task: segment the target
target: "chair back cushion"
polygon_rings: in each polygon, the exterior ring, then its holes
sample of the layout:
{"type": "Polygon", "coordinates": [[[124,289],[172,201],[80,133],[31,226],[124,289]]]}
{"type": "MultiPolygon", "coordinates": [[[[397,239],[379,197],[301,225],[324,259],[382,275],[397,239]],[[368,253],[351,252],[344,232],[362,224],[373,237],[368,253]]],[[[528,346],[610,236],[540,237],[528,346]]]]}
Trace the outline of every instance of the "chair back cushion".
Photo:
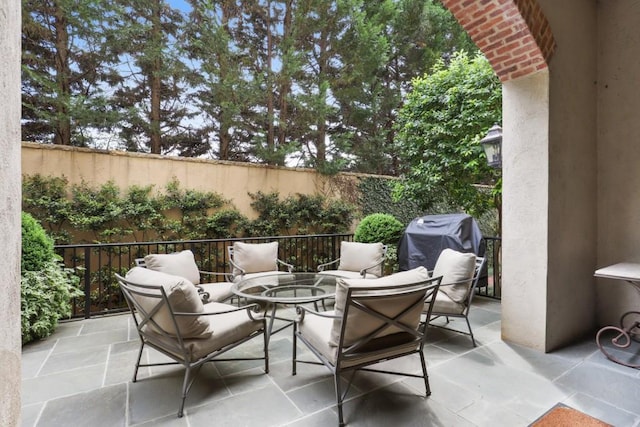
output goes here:
{"type": "Polygon", "coordinates": [[[339,270],[353,271],[358,272],[365,268],[371,267],[377,264],[381,264],[377,268],[371,271],[378,276],[382,276],[382,263],[384,255],[382,243],[369,243],[349,242],[343,241],[341,244],[339,270]]]}
{"type": "MultiPolygon", "coordinates": [[[[195,286],[184,277],[172,275],[140,267],[135,267],[126,274],[125,279],[134,285],[148,285],[162,287],[166,293],[168,302],[174,312],[199,313],[204,312],[204,307],[195,286]]],[[[176,316],[176,322],[183,338],[209,338],[213,332],[208,320],[205,316],[176,316]]],[[[172,335],[177,336],[169,308],[165,305],[153,316],[153,320],[166,332],[172,335]]],[[[146,312],[150,312],[162,299],[131,294],[146,312]]]]}
{"type": "MultiPolygon", "coordinates": [[[[341,318],[334,319],[330,336],[330,345],[338,346],[340,339],[341,330],[349,288],[368,287],[383,287],[416,284],[429,280],[429,273],[423,266],[412,270],[401,272],[375,279],[337,279],[334,313],[341,318]]],[[[384,324],[384,321],[351,306],[345,320],[347,324],[343,342],[343,346],[349,346],[359,339],[369,334],[384,324]]],[[[415,303],[415,295],[408,296],[391,296],[387,298],[383,298],[370,304],[371,308],[388,316],[393,317],[415,303]]],[[[423,307],[422,303],[416,304],[414,308],[403,315],[400,319],[403,324],[412,327],[417,327],[423,307]]],[[[389,327],[376,336],[377,338],[396,333],[402,331],[396,327],[389,327]]]]}
{"type": "Polygon", "coordinates": [[[433,277],[443,276],[439,290],[444,293],[455,302],[460,303],[465,301],[471,286],[475,270],[476,255],[472,253],[463,253],[447,248],[442,251],[438,258],[433,271],[433,277]],[[457,283],[453,285],[448,285],[452,283],[457,283]]]}
{"type": "MultiPolygon", "coordinates": [[[[235,264],[244,269],[246,273],[256,273],[270,271],[277,271],[278,246],[278,242],[255,244],[251,244],[240,242],[234,242],[233,249],[233,260],[235,264]]],[[[233,275],[241,274],[241,271],[234,269],[233,275]]]]}
{"type": "Polygon", "coordinates": [[[182,277],[194,284],[200,284],[200,273],[193,254],[191,250],[182,250],[184,251],[168,254],[152,254],[145,256],[144,260],[146,268],[156,271],[182,277]]]}

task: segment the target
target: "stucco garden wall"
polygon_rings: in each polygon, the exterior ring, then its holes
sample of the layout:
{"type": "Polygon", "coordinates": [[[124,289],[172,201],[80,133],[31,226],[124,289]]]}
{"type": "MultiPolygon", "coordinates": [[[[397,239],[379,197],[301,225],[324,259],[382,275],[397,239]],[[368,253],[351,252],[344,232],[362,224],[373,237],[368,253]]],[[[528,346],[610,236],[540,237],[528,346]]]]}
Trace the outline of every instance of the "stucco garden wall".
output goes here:
{"type": "Polygon", "coordinates": [[[281,198],[297,194],[320,194],[326,197],[348,197],[344,193],[352,189],[357,176],[356,174],[340,174],[339,178],[323,176],[310,169],[297,169],[200,159],[174,157],[116,151],[108,151],[50,145],[22,143],[22,174],[27,175],[40,174],[46,176],[65,176],[71,184],[79,184],[83,180],[97,186],[112,179],[122,190],[133,185],[146,185],[153,184],[155,189],[162,190],[175,176],[182,187],[202,191],[214,192],[231,201],[239,211],[251,218],[256,214],[250,206],[251,200],[249,194],[261,191],[265,193],[278,192],[281,198]]]}

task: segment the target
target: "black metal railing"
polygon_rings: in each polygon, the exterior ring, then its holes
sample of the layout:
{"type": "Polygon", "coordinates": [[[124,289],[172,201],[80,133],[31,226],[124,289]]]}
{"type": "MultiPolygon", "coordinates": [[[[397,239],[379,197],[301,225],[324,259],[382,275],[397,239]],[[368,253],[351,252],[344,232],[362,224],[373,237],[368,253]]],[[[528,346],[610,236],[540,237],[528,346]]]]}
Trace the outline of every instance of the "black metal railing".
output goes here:
{"type": "Polygon", "coordinates": [[[353,241],[353,234],[328,234],[322,235],[280,236],[275,237],[220,239],[176,241],[62,245],[56,246],[56,251],[63,259],[66,267],[74,269],[80,277],[80,282],[84,292],[84,297],[74,300],[72,306],[72,317],[82,317],[89,318],[94,315],[108,314],[127,310],[126,303],[119,289],[114,273],[124,274],[135,265],[135,260],[151,253],[169,253],[189,249],[193,252],[200,269],[206,271],[228,273],[227,248],[237,241],[259,243],[271,242],[275,241],[279,242],[279,258],[294,265],[297,271],[316,271],[318,265],[336,259],[339,255],[340,241],[353,241]]]}
{"type": "MultiPolygon", "coordinates": [[[[280,236],[274,237],[192,240],[180,241],[115,243],[64,245],[56,246],[56,251],[63,259],[66,267],[74,269],[80,277],[80,282],[84,292],[84,297],[74,300],[72,306],[72,317],[77,318],[114,313],[127,310],[127,306],[118,286],[114,273],[124,274],[135,265],[135,259],[153,253],[169,253],[189,249],[193,252],[200,270],[225,273],[230,271],[226,254],[227,248],[237,241],[257,243],[279,242],[279,258],[295,266],[296,271],[312,272],[317,270],[319,264],[339,258],[340,241],[353,241],[353,234],[326,234],[321,235],[280,236]]],[[[501,295],[500,248],[500,238],[486,238],[486,255],[488,259],[487,277],[481,280],[477,291],[479,295],[500,299],[501,295]]],[[[217,280],[225,280],[222,276],[217,280]]]]}
{"type": "Polygon", "coordinates": [[[485,251],[485,255],[487,259],[487,272],[486,277],[481,277],[477,290],[477,295],[498,299],[501,299],[501,237],[484,237],[486,250],[485,251]]]}

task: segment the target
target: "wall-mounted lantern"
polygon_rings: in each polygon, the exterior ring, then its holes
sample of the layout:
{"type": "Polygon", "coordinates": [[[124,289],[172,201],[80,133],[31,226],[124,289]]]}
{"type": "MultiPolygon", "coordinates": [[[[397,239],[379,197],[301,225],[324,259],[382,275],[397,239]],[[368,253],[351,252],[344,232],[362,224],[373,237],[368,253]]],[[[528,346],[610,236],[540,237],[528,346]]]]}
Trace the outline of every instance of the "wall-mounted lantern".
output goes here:
{"type": "Polygon", "coordinates": [[[496,124],[489,130],[487,134],[480,142],[486,154],[488,165],[493,168],[501,168],[502,166],[501,146],[502,142],[502,128],[496,124]]]}

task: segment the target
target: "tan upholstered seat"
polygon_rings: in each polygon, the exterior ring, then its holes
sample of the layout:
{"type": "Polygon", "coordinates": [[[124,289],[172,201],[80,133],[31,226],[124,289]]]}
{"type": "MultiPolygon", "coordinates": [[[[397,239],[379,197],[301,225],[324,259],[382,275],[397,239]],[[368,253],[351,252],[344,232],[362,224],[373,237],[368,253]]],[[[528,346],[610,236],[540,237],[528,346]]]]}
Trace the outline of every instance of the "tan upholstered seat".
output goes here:
{"type": "Polygon", "coordinates": [[[185,278],[141,267],[134,267],[124,278],[115,274],[132,314],[141,343],[132,381],[137,382],[137,375],[139,367],[164,365],[168,363],[140,364],[144,346],[151,347],[185,367],[185,374],[178,413],[178,417],[182,417],[185,400],[190,387],[203,364],[209,362],[246,341],[261,335],[264,337],[263,356],[239,359],[240,360],[264,360],[266,373],[268,370],[268,352],[265,334],[266,323],[264,318],[256,314],[257,304],[241,307],[215,302],[203,305],[195,286],[185,278]]]}
{"type": "Polygon", "coordinates": [[[383,276],[387,246],[380,243],[369,243],[349,242],[341,241],[340,256],[338,259],[332,261],[318,266],[318,271],[324,274],[330,274],[345,278],[364,278],[371,279],[383,276]]]}
{"type": "Polygon", "coordinates": [[[479,257],[472,253],[463,253],[447,248],[441,252],[433,271],[433,276],[442,276],[441,285],[436,295],[431,314],[428,318],[426,314],[429,303],[425,303],[424,321],[430,325],[449,329],[444,325],[434,324],[433,321],[441,317],[445,317],[447,325],[451,317],[464,319],[468,329],[468,333],[455,329],[451,329],[457,332],[470,335],[474,348],[476,344],[468,317],[469,312],[480,274],[484,266],[485,258],[479,257]]]}
{"type": "Polygon", "coordinates": [[[150,254],[142,258],[136,259],[136,264],[152,270],[161,272],[186,278],[198,288],[204,301],[224,302],[234,296],[231,290],[233,283],[226,281],[226,274],[204,271],[200,271],[196,263],[192,250],[183,250],[183,251],[167,254],[150,254]],[[208,282],[202,283],[201,277],[205,277],[209,280],[219,278],[223,281],[208,282]]]}
{"type": "Polygon", "coordinates": [[[340,377],[344,372],[363,370],[405,376],[423,378],[427,396],[430,392],[423,350],[425,337],[423,328],[419,325],[425,299],[433,300],[440,282],[440,277],[430,278],[426,269],[420,267],[414,270],[394,274],[377,279],[337,279],[335,310],[328,312],[317,312],[303,306],[298,308],[299,315],[294,324],[293,372],[295,376],[297,363],[323,364],[333,372],[335,384],[339,423],[344,424],[342,405],[352,379],[343,393],[340,377]],[[418,375],[408,372],[389,371],[369,368],[369,366],[386,360],[418,354],[421,362],[422,374],[418,375]],[[297,344],[298,340],[306,345],[320,361],[297,360],[297,344]]]}
{"type": "Polygon", "coordinates": [[[242,280],[261,276],[261,275],[284,274],[292,273],[293,269],[293,265],[286,263],[278,258],[278,242],[262,243],[255,244],[240,242],[234,242],[233,246],[228,246],[228,255],[231,271],[232,281],[236,283],[242,280]],[[286,269],[286,271],[279,271],[280,266],[286,269]]]}

